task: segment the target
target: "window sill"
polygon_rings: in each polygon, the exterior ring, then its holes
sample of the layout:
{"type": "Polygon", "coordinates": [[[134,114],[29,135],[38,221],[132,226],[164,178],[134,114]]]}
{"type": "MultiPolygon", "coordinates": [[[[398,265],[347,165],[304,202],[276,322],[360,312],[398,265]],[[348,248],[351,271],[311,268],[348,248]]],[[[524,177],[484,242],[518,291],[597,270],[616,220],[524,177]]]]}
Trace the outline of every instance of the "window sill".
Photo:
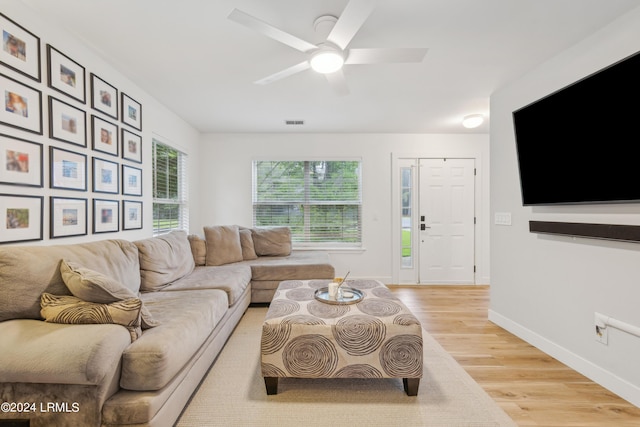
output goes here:
{"type": "Polygon", "coordinates": [[[295,247],[295,246],[291,249],[298,251],[322,251],[330,253],[364,253],[367,249],[363,247],[295,247]]]}

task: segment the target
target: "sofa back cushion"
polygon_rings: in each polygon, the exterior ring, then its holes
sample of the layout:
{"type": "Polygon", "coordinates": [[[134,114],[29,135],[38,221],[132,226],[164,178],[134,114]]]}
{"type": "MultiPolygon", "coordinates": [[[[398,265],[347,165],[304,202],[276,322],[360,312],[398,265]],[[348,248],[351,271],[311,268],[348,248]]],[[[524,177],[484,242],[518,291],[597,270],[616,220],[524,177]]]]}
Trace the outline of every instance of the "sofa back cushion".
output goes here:
{"type": "Polygon", "coordinates": [[[207,250],[206,255],[206,266],[215,266],[222,265],[234,262],[238,262],[243,260],[242,248],[240,239],[239,228],[237,225],[226,225],[222,226],[212,226],[204,227],[205,238],[207,250]]]}
{"type": "Polygon", "coordinates": [[[239,229],[242,252],[243,260],[254,260],[258,258],[256,253],[251,230],[252,229],[244,228],[239,229]]]}
{"type": "Polygon", "coordinates": [[[140,263],[141,291],[157,291],[188,274],[194,270],[195,264],[186,232],[181,230],[176,230],[167,234],[134,242],[138,248],[140,263]]]}
{"type": "Polygon", "coordinates": [[[205,265],[206,261],[206,241],[198,235],[192,234],[188,236],[188,238],[191,248],[192,253],[194,260],[196,266],[201,266],[205,265]]]}
{"type": "Polygon", "coordinates": [[[290,254],[292,249],[291,238],[291,233],[289,227],[273,227],[271,228],[255,228],[251,229],[255,251],[258,256],[286,256],[290,254]]]}
{"type": "Polygon", "coordinates": [[[60,267],[62,259],[71,260],[120,282],[136,295],[140,289],[140,268],[137,248],[132,242],[121,240],[104,240],[100,241],[80,244],[41,246],[14,246],[0,247],[0,321],[12,319],[40,319],[40,296],[45,292],[57,295],[71,295],[61,276],[60,267]]]}

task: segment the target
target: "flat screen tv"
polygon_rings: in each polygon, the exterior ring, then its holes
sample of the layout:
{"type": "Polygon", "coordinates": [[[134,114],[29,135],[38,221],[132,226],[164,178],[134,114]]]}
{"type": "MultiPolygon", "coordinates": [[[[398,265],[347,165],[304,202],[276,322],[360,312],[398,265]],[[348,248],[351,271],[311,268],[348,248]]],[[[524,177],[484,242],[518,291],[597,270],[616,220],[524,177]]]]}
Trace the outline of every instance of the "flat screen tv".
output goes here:
{"type": "Polygon", "coordinates": [[[523,205],[538,205],[640,202],[640,56],[639,52],[513,112],[513,117],[523,205]]]}

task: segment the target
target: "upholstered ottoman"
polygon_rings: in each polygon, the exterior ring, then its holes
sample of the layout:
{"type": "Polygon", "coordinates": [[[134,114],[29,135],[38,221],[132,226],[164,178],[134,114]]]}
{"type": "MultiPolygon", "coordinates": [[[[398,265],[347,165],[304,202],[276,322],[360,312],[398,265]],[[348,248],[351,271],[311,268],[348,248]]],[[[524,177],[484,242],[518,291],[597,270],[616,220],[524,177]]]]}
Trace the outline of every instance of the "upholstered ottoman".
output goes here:
{"type": "Polygon", "coordinates": [[[261,347],[261,368],[268,394],[277,394],[278,378],[402,378],[407,395],[417,395],[420,379],[423,373],[423,349],[421,324],[400,300],[383,284],[374,280],[349,280],[347,286],[362,291],[363,297],[358,303],[341,305],[322,302],[314,297],[315,290],[328,286],[329,280],[291,280],[281,282],[270,305],[262,328],[261,347]]]}

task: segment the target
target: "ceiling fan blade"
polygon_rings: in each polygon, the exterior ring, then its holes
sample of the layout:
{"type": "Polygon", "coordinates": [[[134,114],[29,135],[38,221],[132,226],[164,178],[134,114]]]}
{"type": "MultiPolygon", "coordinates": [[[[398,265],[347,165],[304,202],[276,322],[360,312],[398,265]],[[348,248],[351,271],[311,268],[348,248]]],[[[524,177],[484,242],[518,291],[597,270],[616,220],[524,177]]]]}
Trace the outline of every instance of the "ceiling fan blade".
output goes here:
{"type": "Polygon", "coordinates": [[[337,95],[341,96],[345,96],[349,94],[349,89],[347,85],[346,79],[344,75],[343,70],[339,70],[332,73],[325,74],[327,80],[334,91],[337,95]]]}
{"type": "Polygon", "coordinates": [[[361,48],[359,49],[350,49],[345,64],[365,64],[388,63],[413,63],[422,62],[428,50],[427,48],[361,48]]]}
{"type": "Polygon", "coordinates": [[[326,39],[338,46],[343,50],[346,48],[371,13],[375,5],[375,0],[351,0],[346,6],[338,20],[326,39]]]}
{"type": "Polygon", "coordinates": [[[254,84],[265,85],[269,84],[276,81],[306,70],[310,68],[310,65],[308,61],[303,62],[298,64],[271,75],[262,79],[255,81],[254,84]]]}
{"type": "Polygon", "coordinates": [[[263,21],[237,9],[234,9],[228,17],[231,20],[247,27],[275,40],[302,52],[307,52],[314,49],[317,49],[317,46],[281,30],[263,21]]]}

